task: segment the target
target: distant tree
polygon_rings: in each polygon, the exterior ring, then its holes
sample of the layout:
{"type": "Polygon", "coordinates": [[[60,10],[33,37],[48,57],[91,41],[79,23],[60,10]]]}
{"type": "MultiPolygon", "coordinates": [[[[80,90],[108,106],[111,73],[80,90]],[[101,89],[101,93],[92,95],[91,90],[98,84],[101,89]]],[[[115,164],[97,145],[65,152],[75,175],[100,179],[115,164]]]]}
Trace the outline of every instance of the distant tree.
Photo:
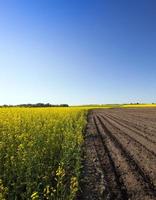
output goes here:
{"type": "Polygon", "coordinates": [[[60,107],[69,107],[69,105],[67,104],[60,104],[60,107]]]}
{"type": "Polygon", "coordinates": [[[62,104],[58,105],[59,104],[55,105],[57,104],[43,103],[29,104],[31,103],[27,104],[25,104],[13,105],[15,106],[11,105],[6,105],[6,104],[2,106],[0,106],[1,107],[67,107],[70,105],[66,104],[62,104]]]}

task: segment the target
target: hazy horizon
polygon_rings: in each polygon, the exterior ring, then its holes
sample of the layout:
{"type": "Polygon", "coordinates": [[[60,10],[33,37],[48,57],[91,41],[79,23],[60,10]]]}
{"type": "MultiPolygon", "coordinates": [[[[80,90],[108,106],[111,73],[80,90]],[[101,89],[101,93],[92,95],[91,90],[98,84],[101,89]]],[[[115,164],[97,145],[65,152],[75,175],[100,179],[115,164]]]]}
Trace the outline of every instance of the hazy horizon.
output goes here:
{"type": "Polygon", "coordinates": [[[62,104],[65,103],[71,105],[129,103],[151,103],[156,102],[156,97],[155,93],[156,85],[156,11],[156,1],[152,0],[126,0],[103,0],[81,0],[77,1],[69,0],[64,1],[62,0],[29,0],[25,1],[15,0],[0,1],[0,101],[0,105],[7,104],[40,103],[62,104]]]}

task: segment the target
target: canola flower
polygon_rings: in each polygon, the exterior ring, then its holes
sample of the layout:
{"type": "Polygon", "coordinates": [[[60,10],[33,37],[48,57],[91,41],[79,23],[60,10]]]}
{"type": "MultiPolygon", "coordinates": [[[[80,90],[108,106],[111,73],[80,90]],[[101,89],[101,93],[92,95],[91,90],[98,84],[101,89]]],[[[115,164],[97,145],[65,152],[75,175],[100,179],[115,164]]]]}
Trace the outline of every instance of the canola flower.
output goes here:
{"type": "Polygon", "coordinates": [[[39,198],[38,192],[35,192],[31,195],[31,199],[34,200],[38,200],[39,198]]]}
{"type": "Polygon", "coordinates": [[[71,195],[71,199],[74,198],[78,190],[78,181],[77,177],[71,177],[70,186],[71,195]]]}
{"type": "Polygon", "coordinates": [[[81,156],[81,147],[83,140],[82,132],[86,123],[86,108],[0,108],[0,199],[30,199],[34,200],[41,199],[68,199],[74,199],[79,186],[78,185],[78,180],[80,172],[81,164],[80,160],[81,156]]]}

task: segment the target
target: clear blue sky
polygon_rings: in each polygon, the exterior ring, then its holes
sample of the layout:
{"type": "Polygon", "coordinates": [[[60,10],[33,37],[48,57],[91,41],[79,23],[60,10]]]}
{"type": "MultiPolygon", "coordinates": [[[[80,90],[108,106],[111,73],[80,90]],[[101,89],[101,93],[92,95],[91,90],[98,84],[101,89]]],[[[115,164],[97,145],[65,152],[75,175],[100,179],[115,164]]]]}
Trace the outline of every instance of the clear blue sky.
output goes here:
{"type": "Polygon", "coordinates": [[[156,102],[156,0],[0,0],[0,104],[7,104],[32,103],[41,102],[77,104],[108,103],[145,102],[156,102]]]}

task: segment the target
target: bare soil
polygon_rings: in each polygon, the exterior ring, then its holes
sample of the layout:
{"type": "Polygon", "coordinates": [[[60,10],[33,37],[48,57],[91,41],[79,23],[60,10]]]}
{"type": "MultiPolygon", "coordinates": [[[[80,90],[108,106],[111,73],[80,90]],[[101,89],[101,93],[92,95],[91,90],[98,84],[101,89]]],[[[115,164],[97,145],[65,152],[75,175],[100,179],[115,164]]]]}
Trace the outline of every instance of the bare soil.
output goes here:
{"type": "Polygon", "coordinates": [[[88,115],[88,122],[85,134],[83,166],[81,186],[81,193],[78,199],[89,200],[129,200],[152,200],[156,199],[156,109],[150,108],[140,109],[136,109],[98,109],[90,111],[88,115]]]}

